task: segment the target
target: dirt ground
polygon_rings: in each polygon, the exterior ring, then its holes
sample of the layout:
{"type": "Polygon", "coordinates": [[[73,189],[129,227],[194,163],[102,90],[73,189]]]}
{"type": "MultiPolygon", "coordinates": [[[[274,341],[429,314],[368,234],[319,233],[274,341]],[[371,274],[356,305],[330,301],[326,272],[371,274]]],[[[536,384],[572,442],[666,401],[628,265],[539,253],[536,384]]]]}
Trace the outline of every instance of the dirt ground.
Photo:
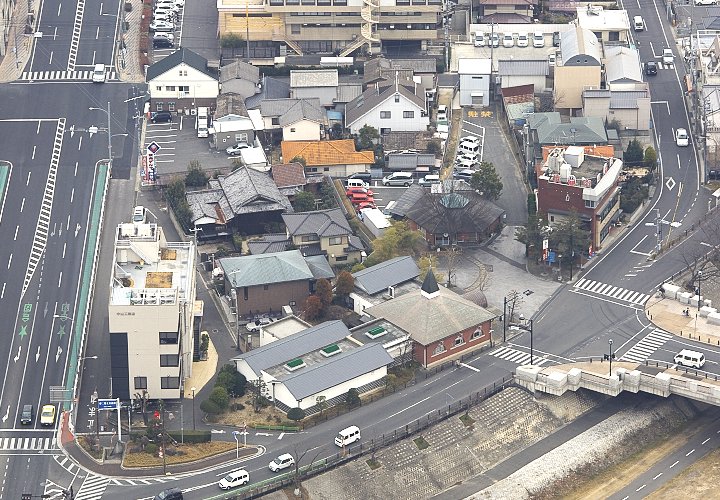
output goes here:
{"type": "Polygon", "coordinates": [[[255,413],[252,401],[252,394],[248,393],[243,397],[231,400],[231,405],[234,403],[241,403],[245,409],[237,410],[230,410],[218,417],[218,423],[237,427],[241,427],[244,425],[253,426],[253,424],[272,425],[296,425],[287,419],[285,413],[271,406],[265,408],[261,408],[259,412],[255,413]]]}

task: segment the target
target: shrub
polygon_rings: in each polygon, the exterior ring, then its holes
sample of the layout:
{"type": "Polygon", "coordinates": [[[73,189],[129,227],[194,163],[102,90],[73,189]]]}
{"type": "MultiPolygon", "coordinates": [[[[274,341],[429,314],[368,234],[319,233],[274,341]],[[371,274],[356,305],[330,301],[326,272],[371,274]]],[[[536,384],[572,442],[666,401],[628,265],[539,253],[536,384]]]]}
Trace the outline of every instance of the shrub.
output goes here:
{"type": "Polygon", "coordinates": [[[301,420],[305,418],[305,414],[304,410],[298,407],[294,407],[296,408],[292,408],[288,411],[287,416],[290,420],[297,421],[301,420]]]}
{"type": "Polygon", "coordinates": [[[209,401],[213,402],[221,411],[227,409],[229,405],[229,396],[228,391],[224,388],[226,387],[216,386],[212,391],[209,397],[209,401]]]}
{"type": "Polygon", "coordinates": [[[158,450],[158,449],[157,445],[153,443],[150,443],[145,446],[145,452],[152,455],[156,455],[158,450]]]}
{"type": "Polygon", "coordinates": [[[217,406],[217,404],[210,400],[204,400],[200,405],[200,409],[204,412],[210,415],[216,415],[222,412],[222,409],[217,406]]]}
{"type": "Polygon", "coordinates": [[[170,437],[176,441],[181,441],[181,439],[184,439],[185,443],[202,443],[211,441],[211,432],[208,430],[188,430],[184,430],[184,434],[177,430],[166,432],[170,437]]]}
{"type": "Polygon", "coordinates": [[[345,402],[348,407],[353,408],[361,405],[361,401],[358,389],[352,387],[347,393],[345,398],[345,402]]]}

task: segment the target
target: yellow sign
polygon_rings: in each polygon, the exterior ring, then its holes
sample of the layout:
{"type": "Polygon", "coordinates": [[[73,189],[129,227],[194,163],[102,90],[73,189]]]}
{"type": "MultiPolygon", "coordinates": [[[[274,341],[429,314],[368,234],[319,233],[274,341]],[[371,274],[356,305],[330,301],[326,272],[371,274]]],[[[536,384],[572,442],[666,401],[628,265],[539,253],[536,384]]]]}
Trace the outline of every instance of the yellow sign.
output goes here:
{"type": "Polygon", "coordinates": [[[493,116],[493,112],[491,111],[482,111],[481,113],[481,117],[487,118],[491,118],[493,116]]]}
{"type": "Polygon", "coordinates": [[[469,111],[468,113],[468,117],[472,118],[476,118],[478,116],[478,112],[476,111],[469,111]]]}

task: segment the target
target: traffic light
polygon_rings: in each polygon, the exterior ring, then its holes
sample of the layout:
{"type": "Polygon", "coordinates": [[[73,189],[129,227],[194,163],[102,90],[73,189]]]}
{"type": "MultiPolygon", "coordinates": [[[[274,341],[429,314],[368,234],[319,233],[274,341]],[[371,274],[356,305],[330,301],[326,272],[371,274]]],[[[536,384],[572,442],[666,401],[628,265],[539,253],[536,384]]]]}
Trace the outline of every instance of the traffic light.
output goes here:
{"type": "Polygon", "coordinates": [[[156,410],[157,411],[154,411],[153,417],[156,419],[160,419],[160,412],[156,410]]]}

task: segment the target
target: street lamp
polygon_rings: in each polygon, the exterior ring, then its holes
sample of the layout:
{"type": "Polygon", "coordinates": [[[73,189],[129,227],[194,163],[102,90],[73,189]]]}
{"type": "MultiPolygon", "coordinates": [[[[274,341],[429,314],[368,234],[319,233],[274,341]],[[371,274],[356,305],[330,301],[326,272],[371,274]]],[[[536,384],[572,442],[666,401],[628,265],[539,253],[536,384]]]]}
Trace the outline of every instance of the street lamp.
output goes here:
{"type": "Polygon", "coordinates": [[[609,376],[612,376],[612,361],[615,357],[615,354],[612,349],[613,342],[612,338],[608,340],[609,348],[609,354],[605,354],[604,357],[605,359],[609,360],[610,368],[609,372],[609,376]]]}
{"type": "Polygon", "coordinates": [[[697,286],[698,304],[698,311],[701,307],[701,286],[702,272],[700,269],[697,274],[698,288],[697,286]]]}
{"type": "Polygon", "coordinates": [[[108,146],[108,161],[112,167],[112,145],[111,124],[110,101],[107,101],[107,110],[100,108],[94,107],[90,107],[89,110],[97,110],[106,113],[107,117],[107,124],[108,146]]]}
{"type": "Polygon", "coordinates": [[[192,401],[192,413],[193,427],[193,431],[197,430],[196,429],[195,416],[195,397],[196,389],[193,385],[193,387],[191,387],[192,401]]]}
{"type": "Polygon", "coordinates": [[[525,320],[524,314],[520,314],[519,318],[521,322],[523,322],[522,328],[530,333],[530,366],[534,365],[533,364],[533,319],[525,320]]]}

